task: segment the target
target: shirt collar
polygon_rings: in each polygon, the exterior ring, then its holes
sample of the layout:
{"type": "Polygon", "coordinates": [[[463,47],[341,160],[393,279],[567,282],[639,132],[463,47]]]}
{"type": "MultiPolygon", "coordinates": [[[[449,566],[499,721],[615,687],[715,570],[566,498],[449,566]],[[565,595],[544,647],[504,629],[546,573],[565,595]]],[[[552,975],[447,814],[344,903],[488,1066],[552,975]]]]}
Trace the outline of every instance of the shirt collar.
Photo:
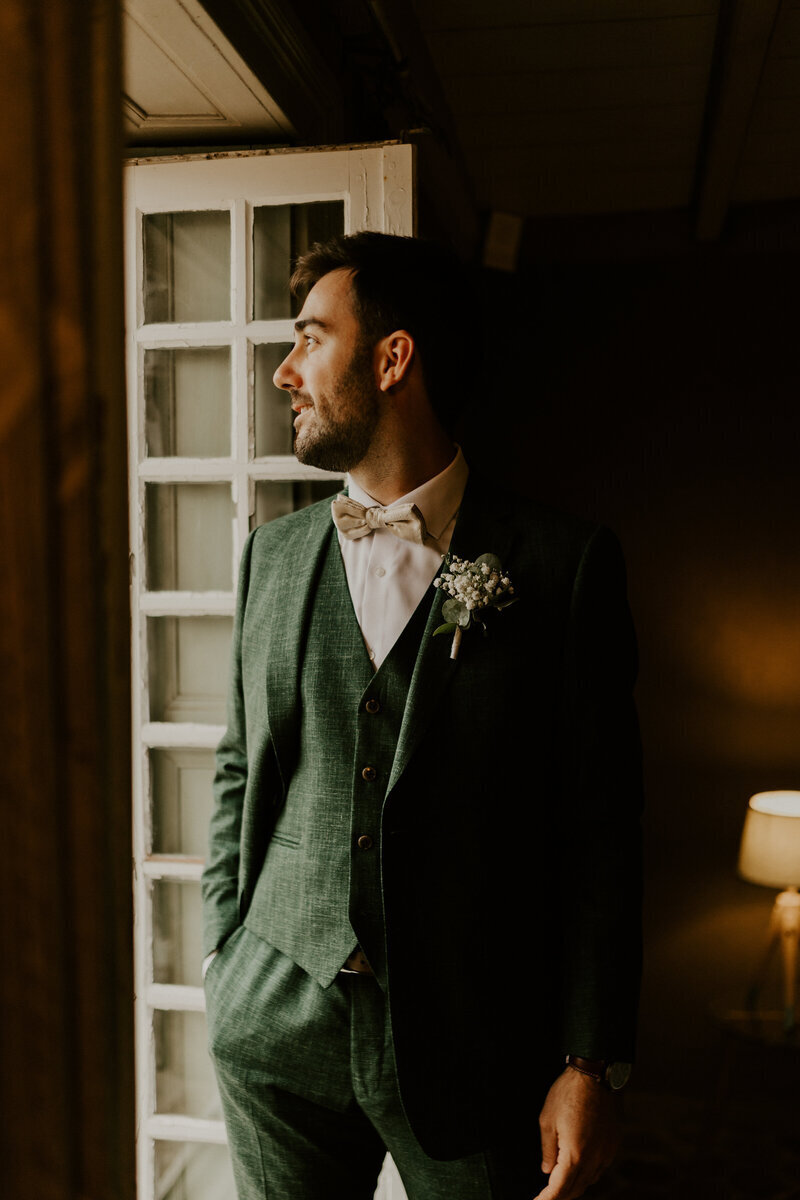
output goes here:
{"type": "MultiPolygon", "coordinates": [[[[456,446],[456,455],[450,464],[442,471],[417,488],[396,500],[392,504],[409,503],[415,504],[422,514],[429,534],[435,541],[440,538],[460,507],[469,473],[469,469],[460,446],[456,446]]],[[[367,507],[377,505],[377,501],[350,479],[348,489],[349,496],[367,507]]]]}

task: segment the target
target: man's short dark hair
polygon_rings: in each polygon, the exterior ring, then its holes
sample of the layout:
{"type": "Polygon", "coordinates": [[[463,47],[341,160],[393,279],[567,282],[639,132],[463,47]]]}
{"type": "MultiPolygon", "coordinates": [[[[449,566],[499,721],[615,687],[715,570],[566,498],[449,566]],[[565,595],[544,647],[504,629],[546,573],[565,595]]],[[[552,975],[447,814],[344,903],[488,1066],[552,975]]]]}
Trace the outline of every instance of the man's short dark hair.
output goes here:
{"type": "Polygon", "coordinates": [[[333,270],[344,269],[352,272],[353,306],[365,343],[371,347],[394,330],[405,329],[414,338],[430,402],[441,425],[450,433],[458,412],[466,400],[464,375],[453,368],[456,348],[465,324],[465,308],[469,313],[466,272],[452,252],[437,243],[409,237],[364,231],[315,244],[298,259],[290,284],[295,295],[304,292],[333,270]]]}

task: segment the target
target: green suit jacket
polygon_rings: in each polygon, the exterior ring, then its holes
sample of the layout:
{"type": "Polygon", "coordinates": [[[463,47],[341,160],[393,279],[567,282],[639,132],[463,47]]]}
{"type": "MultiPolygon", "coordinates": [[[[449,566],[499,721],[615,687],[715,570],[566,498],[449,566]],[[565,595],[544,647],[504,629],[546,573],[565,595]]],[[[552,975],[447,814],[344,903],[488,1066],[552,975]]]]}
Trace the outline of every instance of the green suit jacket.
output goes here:
{"type": "MultiPolygon", "coordinates": [[[[470,629],[454,662],[448,636],[431,637],[441,619],[442,594],[435,590],[412,680],[381,817],[381,861],[389,998],[399,1082],[407,1116],[422,1146],[434,1157],[458,1157],[486,1144],[516,1111],[521,1090],[530,1100],[532,1120],[567,1051],[588,1057],[632,1061],[640,963],[640,752],[632,692],[636,669],[635,642],[626,599],[624,566],[618,544],[610,532],[481,484],[472,476],[456,523],[451,550],[464,559],[496,553],[515,586],[519,601],[505,611],[488,613],[488,637],[470,629]]],[[[254,530],[243,553],[235,628],[227,731],[220,745],[208,862],[203,883],[206,954],[221,944],[244,920],[297,755],[299,678],[304,634],[331,519],[327,501],[254,530]]]]}

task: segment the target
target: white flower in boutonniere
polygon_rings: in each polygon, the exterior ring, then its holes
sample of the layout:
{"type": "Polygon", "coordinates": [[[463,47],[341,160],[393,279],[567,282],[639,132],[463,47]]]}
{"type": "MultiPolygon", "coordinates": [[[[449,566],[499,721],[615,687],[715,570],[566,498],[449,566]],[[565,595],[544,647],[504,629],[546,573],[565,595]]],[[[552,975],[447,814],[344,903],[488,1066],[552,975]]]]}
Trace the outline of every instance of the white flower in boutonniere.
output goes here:
{"type": "Polygon", "coordinates": [[[484,623],[484,613],[486,609],[493,608],[499,611],[516,601],[515,590],[496,555],[486,553],[473,562],[449,555],[445,556],[443,572],[434,580],[434,585],[449,596],[442,606],[442,614],[446,621],[435,630],[433,636],[444,633],[453,633],[450,658],[457,659],[463,631],[475,625],[480,625],[485,636],[488,631],[484,623]]]}

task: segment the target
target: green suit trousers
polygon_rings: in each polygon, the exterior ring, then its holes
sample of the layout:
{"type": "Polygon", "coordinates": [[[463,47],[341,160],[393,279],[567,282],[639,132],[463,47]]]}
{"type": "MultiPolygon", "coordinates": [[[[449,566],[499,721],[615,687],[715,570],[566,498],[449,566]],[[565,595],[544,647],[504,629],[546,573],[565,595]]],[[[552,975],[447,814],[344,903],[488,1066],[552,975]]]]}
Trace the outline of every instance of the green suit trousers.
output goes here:
{"type": "Polygon", "coordinates": [[[384,994],[372,976],[342,974],[325,989],[287,957],[242,925],[231,936],[208,968],[206,985],[209,1045],[220,1088],[239,1200],[372,1200],[386,1150],[392,1154],[410,1200],[531,1200],[546,1181],[539,1171],[538,1129],[509,1133],[508,1145],[453,1161],[435,1161],[421,1150],[406,1121],[398,1091],[389,1018],[384,994]]]}

